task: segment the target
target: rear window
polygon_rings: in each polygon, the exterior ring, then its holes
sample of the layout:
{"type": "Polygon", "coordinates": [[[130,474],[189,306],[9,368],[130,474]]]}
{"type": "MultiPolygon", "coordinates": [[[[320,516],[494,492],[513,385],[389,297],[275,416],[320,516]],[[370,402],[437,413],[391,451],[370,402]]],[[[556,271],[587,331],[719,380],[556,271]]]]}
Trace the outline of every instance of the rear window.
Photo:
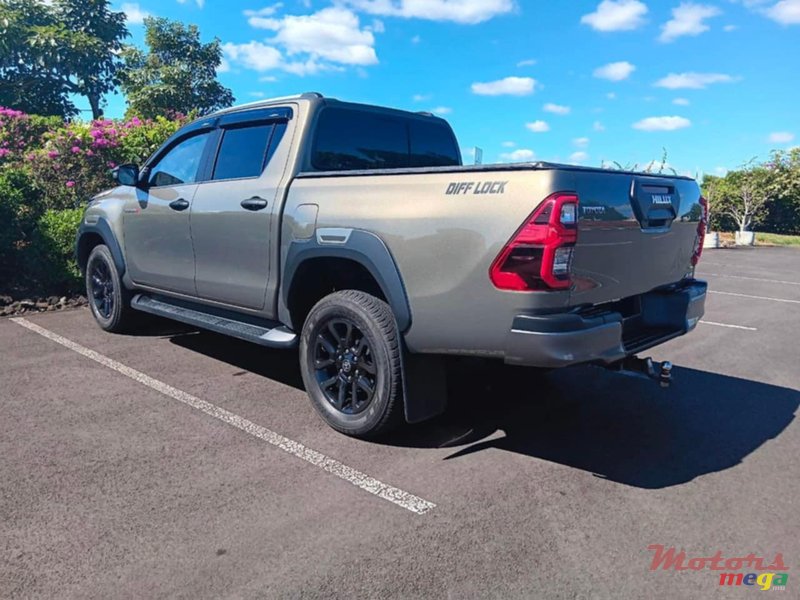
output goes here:
{"type": "Polygon", "coordinates": [[[410,167],[459,165],[458,150],[449,128],[438,123],[396,118],[389,115],[336,108],[326,108],[321,113],[317,124],[312,152],[312,165],[316,170],[333,171],[368,169],[390,169],[410,167]]]}
{"type": "Polygon", "coordinates": [[[409,121],[410,135],[410,166],[414,167],[437,166],[456,166],[460,164],[459,153],[454,137],[449,128],[435,122],[409,121]]]}

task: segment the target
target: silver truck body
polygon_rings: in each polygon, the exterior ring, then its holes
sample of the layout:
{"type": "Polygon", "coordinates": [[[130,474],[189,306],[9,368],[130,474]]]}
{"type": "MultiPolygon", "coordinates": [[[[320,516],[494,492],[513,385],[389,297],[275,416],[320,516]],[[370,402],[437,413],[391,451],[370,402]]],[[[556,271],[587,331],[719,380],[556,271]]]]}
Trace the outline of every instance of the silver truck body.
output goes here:
{"type": "Polygon", "coordinates": [[[394,312],[408,352],[493,357],[515,364],[550,367],[589,362],[610,363],[692,329],[702,315],[706,285],[692,279],[702,213],[698,185],[690,179],[539,163],[513,165],[422,167],[408,169],[322,172],[312,167],[310,154],[316,118],[328,105],[444,124],[435,117],[343,103],[306,95],[289,99],[261,102],[211,115],[191,126],[212,130],[219,119],[238,118],[252,111],[284,110],[282,136],[260,177],[148,187],[121,186],[98,195],[89,205],[78,241],[78,259],[85,258],[98,238],[110,246],[126,287],[134,292],[192,303],[194,309],[241,316],[244,321],[280,331],[280,345],[291,345],[307,308],[298,298],[299,278],[324,276],[304,267],[325,258],[355,264],[368,273],[394,312]],[[580,199],[577,239],[572,258],[572,283],[568,289],[544,291],[499,290],[488,276],[491,266],[510,239],[544,200],[557,192],[572,192],[580,199]],[[241,202],[253,197],[266,202],[262,210],[245,209],[241,202]],[[170,208],[183,200],[185,209],[170,208]]]}

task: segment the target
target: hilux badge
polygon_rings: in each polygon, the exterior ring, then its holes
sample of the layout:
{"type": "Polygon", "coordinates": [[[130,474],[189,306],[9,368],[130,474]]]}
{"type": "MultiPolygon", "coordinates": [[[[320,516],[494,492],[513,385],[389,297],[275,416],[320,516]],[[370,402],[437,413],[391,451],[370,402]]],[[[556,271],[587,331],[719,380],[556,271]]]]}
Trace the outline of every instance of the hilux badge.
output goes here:
{"type": "Polygon", "coordinates": [[[652,203],[658,205],[672,204],[672,199],[670,195],[652,194],[652,203]]]}

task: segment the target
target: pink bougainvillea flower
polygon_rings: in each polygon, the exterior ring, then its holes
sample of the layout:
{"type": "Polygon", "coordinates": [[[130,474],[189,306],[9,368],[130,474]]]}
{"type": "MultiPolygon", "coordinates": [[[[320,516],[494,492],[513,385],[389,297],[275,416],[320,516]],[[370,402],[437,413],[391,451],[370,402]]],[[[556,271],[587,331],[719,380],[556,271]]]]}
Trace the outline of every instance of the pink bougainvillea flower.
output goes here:
{"type": "Polygon", "coordinates": [[[71,181],[67,181],[65,185],[69,188],[73,188],[75,186],[75,182],[70,180],[71,181]]]}
{"type": "Polygon", "coordinates": [[[47,152],[48,157],[50,158],[54,158],[58,156],[59,154],[60,153],[56,150],[51,150],[47,152]]]}
{"type": "Polygon", "coordinates": [[[81,152],[81,148],[77,146],[73,146],[70,151],[74,154],[80,153],[81,152]]]}

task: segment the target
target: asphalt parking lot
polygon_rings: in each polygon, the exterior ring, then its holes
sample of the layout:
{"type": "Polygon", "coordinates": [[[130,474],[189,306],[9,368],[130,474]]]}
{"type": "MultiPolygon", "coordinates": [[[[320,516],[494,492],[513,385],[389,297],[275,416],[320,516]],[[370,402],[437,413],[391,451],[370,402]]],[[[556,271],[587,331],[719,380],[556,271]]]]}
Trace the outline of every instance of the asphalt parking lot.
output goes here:
{"type": "Polygon", "coordinates": [[[540,375],[524,369],[466,364],[452,368],[449,411],[432,422],[402,430],[383,443],[360,442],[335,433],[317,418],[304,394],[294,353],[273,351],[160,321],[136,336],[107,335],[95,326],[87,310],[43,314],[0,322],[0,597],[119,598],[332,598],[680,598],[737,597],[755,590],[720,589],[715,571],[649,571],[653,543],[676,547],[693,556],[783,555],[789,574],[785,597],[800,597],[800,427],[795,418],[800,402],[800,250],[760,248],[706,251],[698,274],[711,282],[704,320],[693,333],[653,350],[653,358],[675,362],[675,383],[666,391],[653,383],[587,367],[540,375]]]}

